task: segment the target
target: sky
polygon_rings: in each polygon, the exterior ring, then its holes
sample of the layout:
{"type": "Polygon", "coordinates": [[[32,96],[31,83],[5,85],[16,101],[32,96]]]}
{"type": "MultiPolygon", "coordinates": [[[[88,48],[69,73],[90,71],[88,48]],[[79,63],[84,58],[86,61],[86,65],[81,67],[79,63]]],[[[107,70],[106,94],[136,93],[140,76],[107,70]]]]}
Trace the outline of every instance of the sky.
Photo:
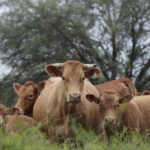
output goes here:
{"type": "MultiPolygon", "coordinates": [[[[7,65],[3,64],[2,63],[0,59],[0,80],[1,80],[4,74],[8,74],[11,70],[7,65]]],[[[2,13],[3,12],[7,10],[6,7],[0,7],[0,16],[2,13]]]]}

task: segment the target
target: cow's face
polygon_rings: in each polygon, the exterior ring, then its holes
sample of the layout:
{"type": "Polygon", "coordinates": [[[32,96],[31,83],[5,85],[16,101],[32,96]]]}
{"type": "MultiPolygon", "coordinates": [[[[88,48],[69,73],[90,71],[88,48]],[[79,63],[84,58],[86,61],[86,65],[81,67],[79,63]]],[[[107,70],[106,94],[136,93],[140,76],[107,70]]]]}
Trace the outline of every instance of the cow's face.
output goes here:
{"type": "Polygon", "coordinates": [[[18,83],[14,83],[13,86],[18,96],[18,101],[16,105],[14,106],[17,107],[18,107],[22,109],[22,111],[25,115],[29,115],[30,116],[32,112],[34,104],[35,104],[35,102],[37,99],[39,95],[43,89],[45,85],[45,81],[40,82],[39,85],[35,85],[33,82],[29,81],[28,81],[22,86],[19,84],[18,83]]]}
{"type": "Polygon", "coordinates": [[[115,125],[117,120],[120,108],[120,104],[129,102],[132,98],[132,95],[126,95],[122,97],[120,97],[118,93],[114,91],[110,90],[106,90],[108,91],[105,91],[101,93],[99,98],[93,97],[95,96],[90,94],[86,95],[86,98],[90,101],[94,101],[99,104],[100,112],[102,118],[104,122],[105,126],[110,126],[115,125]]]}
{"type": "Polygon", "coordinates": [[[85,78],[89,78],[93,76],[94,72],[95,73],[99,76],[100,72],[100,70],[96,68],[92,68],[88,70],[85,70],[85,65],[77,61],[68,61],[62,65],[60,69],[57,67],[53,65],[50,65],[46,66],[45,70],[51,75],[58,76],[62,77],[61,88],[62,88],[62,92],[66,99],[66,101],[67,103],[76,104],[81,101],[81,94],[83,90],[84,86],[85,78]]]}
{"type": "Polygon", "coordinates": [[[101,94],[100,95],[99,99],[100,103],[99,104],[101,116],[106,126],[109,125],[114,125],[116,124],[116,120],[119,112],[119,105],[120,107],[119,100],[119,96],[115,91],[114,93],[111,91],[107,91],[109,92],[105,92],[101,94]]]}

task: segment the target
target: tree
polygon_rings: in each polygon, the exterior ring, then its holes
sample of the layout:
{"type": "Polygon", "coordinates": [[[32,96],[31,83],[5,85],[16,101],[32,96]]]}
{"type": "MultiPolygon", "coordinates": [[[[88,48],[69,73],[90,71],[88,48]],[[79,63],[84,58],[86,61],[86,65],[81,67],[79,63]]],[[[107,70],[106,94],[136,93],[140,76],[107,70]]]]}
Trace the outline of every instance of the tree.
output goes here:
{"type": "Polygon", "coordinates": [[[27,0],[23,1],[19,0],[8,0],[0,2],[0,6],[8,9],[1,14],[0,19],[0,57],[3,63],[11,67],[11,71],[7,76],[6,74],[1,82],[2,87],[0,92],[4,93],[4,91],[9,92],[7,105],[13,105],[16,95],[12,89],[12,85],[15,81],[23,85],[25,81],[30,80],[37,84],[42,80],[46,80],[50,77],[45,73],[44,69],[47,64],[59,62],[64,62],[69,59],[78,60],[84,63],[96,63],[102,72],[102,76],[97,80],[92,80],[93,84],[99,84],[103,82],[126,76],[130,78],[134,81],[139,92],[145,89],[150,89],[150,75],[146,74],[149,73],[150,59],[148,55],[150,51],[150,44],[149,40],[150,31],[148,27],[150,26],[150,19],[149,15],[150,7],[150,2],[145,0],[144,1],[136,0],[131,1],[127,0],[109,1],[102,0],[92,1],[75,1],[69,0],[61,2],[56,0],[27,0]],[[8,102],[13,99],[12,103],[8,102]]]}

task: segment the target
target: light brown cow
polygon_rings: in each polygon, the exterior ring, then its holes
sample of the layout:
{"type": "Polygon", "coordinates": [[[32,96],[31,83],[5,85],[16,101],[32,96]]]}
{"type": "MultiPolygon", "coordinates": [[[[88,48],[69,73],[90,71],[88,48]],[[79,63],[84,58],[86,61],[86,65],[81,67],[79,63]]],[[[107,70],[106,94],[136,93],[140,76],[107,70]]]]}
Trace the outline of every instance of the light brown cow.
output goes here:
{"type": "Polygon", "coordinates": [[[121,78],[120,78],[116,80],[113,80],[109,82],[103,83],[105,84],[95,85],[95,86],[99,92],[100,93],[104,91],[110,89],[108,90],[113,90],[117,92],[120,96],[124,96],[125,95],[130,94],[134,96],[138,96],[138,93],[134,85],[130,79],[125,77],[121,78]]]}
{"type": "Polygon", "coordinates": [[[8,115],[13,115],[18,114],[19,115],[23,114],[22,110],[21,109],[16,107],[8,108],[1,104],[0,105],[0,124],[4,125],[2,124],[4,124],[4,120],[7,114],[8,115]]]}
{"type": "Polygon", "coordinates": [[[64,138],[73,137],[74,135],[70,128],[71,124],[71,118],[75,118],[77,123],[81,124],[84,129],[88,129],[90,127],[96,130],[99,126],[101,121],[99,117],[99,108],[97,104],[88,102],[85,96],[86,94],[91,93],[98,97],[99,94],[95,87],[85,78],[91,78],[95,72],[99,77],[100,70],[91,66],[92,68],[88,69],[87,65],[85,65],[77,61],[68,61],[60,65],[49,65],[45,67],[46,72],[52,75],[59,76],[61,77],[52,77],[47,80],[45,87],[42,93],[37,100],[34,107],[33,112],[33,117],[35,121],[40,122],[48,122],[47,126],[49,138],[51,143],[55,142],[53,138],[55,134],[60,135],[64,138]]]}
{"type": "Polygon", "coordinates": [[[94,101],[99,104],[101,117],[105,126],[105,130],[108,136],[114,132],[119,123],[120,125],[120,129],[123,130],[123,126],[125,126],[128,128],[129,132],[131,128],[134,132],[136,130],[141,133],[145,133],[146,130],[150,130],[150,96],[142,96],[132,97],[132,95],[126,95],[122,97],[120,97],[118,93],[114,91],[110,90],[108,90],[103,92],[102,92],[99,97],[99,98],[92,95],[91,94],[86,96],[89,101],[94,101]]]}
{"type": "Polygon", "coordinates": [[[14,132],[18,132],[19,130],[23,130],[30,129],[30,128],[35,126],[36,125],[33,119],[33,118],[23,115],[13,115],[11,116],[9,115],[5,117],[5,129],[4,129],[6,133],[14,132]]]}
{"type": "Polygon", "coordinates": [[[18,129],[27,129],[31,127],[35,126],[35,124],[33,120],[33,118],[23,115],[20,114],[22,114],[22,110],[19,108],[14,107],[10,108],[6,108],[4,105],[0,105],[0,125],[3,125],[4,131],[8,133],[12,132],[16,132],[20,130],[18,129]]]}
{"type": "Polygon", "coordinates": [[[45,81],[41,81],[38,86],[33,83],[34,82],[28,81],[22,86],[20,84],[16,83],[13,84],[13,86],[18,96],[18,101],[15,106],[16,107],[17,107],[21,108],[25,116],[26,115],[30,117],[34,116],[33,115],[33,107],[38,97],[41,93],[43,90],[45,85],[45,81]]]}
{"type": "Polygon", "coordinates": [[[150,95],[150,91],[146,90],[142,92],[142,95],[150,95]]]}

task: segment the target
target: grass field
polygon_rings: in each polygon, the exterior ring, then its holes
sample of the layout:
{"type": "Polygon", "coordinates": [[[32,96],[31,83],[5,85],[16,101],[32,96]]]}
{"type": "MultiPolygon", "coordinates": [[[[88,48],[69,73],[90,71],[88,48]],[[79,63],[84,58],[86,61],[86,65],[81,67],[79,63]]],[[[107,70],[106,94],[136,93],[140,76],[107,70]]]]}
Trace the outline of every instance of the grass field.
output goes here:
{"type": "Polygon", "coordinates": [[[124,133],[126,133],[126,129],[121,133],[115,133],[115,135],[110,138],[108,142],[104,142],[103,139],[102,135],[96,137],[92,131],[87,132],[83,130],[79,132],[76,132],[77,134],[76,138],[74,138],[74,141],[70,142],[69,139],[66,143],[60,144],[57,143],[52,145],[50,143],[44,136],[41,132],[40,134],[38,127],[34,127],[27,131],[21,131],[17,133],[13,133],[5,134],[0,129],[0,150],[51,150],[49,149],[57,150],[61,150],[59,149],[66,150],[78,149],[89,150],[99,150],[97,149],[104,150],[146,150],[150,149],[150,145],[149,140],[146,136],[148,135],[137,137],[134,133],[131,135],[125,137],[124,136],[124,133]],[[123,141],[122,138],[123,136],[124,138],[123,141]],[[81,141],[79,142],[76,141],[81,141]],[[81,144],[78,143],[83,143],[81,144]]]}

